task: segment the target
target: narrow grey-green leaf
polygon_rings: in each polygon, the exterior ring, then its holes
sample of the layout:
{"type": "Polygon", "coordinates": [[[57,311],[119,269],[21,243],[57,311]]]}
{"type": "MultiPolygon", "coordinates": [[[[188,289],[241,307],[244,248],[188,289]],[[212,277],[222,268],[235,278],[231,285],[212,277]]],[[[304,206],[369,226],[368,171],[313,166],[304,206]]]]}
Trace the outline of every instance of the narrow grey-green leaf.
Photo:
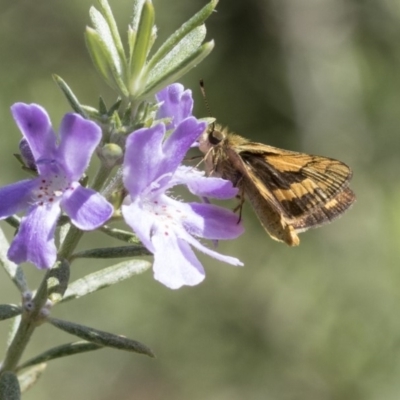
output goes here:
{"type": "Polygon", "coordinates": [[[141,343],[131,339],[106,332],[78,324],[53,318],[48,318],[47,321],[57,328],[71,334],[79,337],[92,343],[107,347],[144,354],[154,358],[154,355],[150,348],[141,343]]]}
{"type": "Polygon", "coordinates": [[[140,86],[137,81],[142,72],[152,41],[152,35],[155,17],[154,14],[154,7],[150,0],[146,0],[143,5],[140,19],[132,54],[129,63],[130,67],[129,88],[130,95],[135,95],[138,87],[140,86]]]}
{"type": "Polygon", "coordinates": [[[140,242],[136,235],[134,233],[119,229],[115,228],[112,228],[108,226],[104,225],[104,226],[100,228],[101,231],[109,236],[125,242],[135,244],[139,244],[140,242]]]}
{"type": "Polygon", "coordinates": [[[8,217],[5,220],[9,225],[18,230],[20,225],[21,219],[15,215],[8,217]]]}
{"type": "Polygon", "coordinates": [[[0,400],[19,400],[21,397],[21,392],[17,376],[13,372],[7,371],[1,375],[0,380],[0,400]]]}
{"type": "Polygon", "coordinates": [[[101,39],[97,32],[91,28],[87,27],[85,33],[85,39],[89,53],[96,68],[105,81],[115,90],[126,97],[129,95],[128,91],[121,75],[116,68],[113,62],[109,51],[105,43],[101,39]]]}
{"type": "Polygon", "coordinates": [[[85,112],[82,108],[78,99],[70,88],[64,80],[59,76],[53,73],[52,77],[55,82],[61,90],[65,96],[69,104],[74,111],[79,114],[85,118],[87,118],[87,116],[85,112]]]}
{"type": "Polygon", "coordinates": [[[203,23],[211,14],[214,10],[217,4],[218,4],[218,0],[213,0],[209,3],[185,23],[166,40],[149,61],[148,66],[150,71],[159,61],[163,59],[165,55],[171,51],[181,39],[187,35],[191,31],[203,23]]]}
{"type": "Polygon", "coordinates": [[[105,248],[99,248],[87,250],[79,252],[73,254],[72,259],[81,258],[100,258],[104,259],[108,258],[112,258],[133,257],[153,254],[147,250],[143,245],[131,245],[129,246],[125,246],[105,248]]]}
{"type": "Polygon", "coordinates": [[[18,379],[20,384],[22,394],[23,393],[24,393],[32,387],[38,380],[39,379],[46,368],[47,364],[43,363],[42,364],[36,365],[22,373],[18,375],[18,379]]]}
{"type": "Polygon", "coordinates": [[[133,11],[132,15],[131,24],[130,24],[133,30],[137,31],[139,26],[142,10],[145,0],[134,0],[133,3],[133,11]]]}
{"type": "Polygon", "coordinates": [[[69,286],[62,300],[64,302],[72,299],[76,299],[106,287],[113,285],[129,278],[135,275],[141,274],[151,267],[151,263],[143,260],[128,260],[117,264],[88,275],[73,282],[69,286]]]}
{"type": "Polygon", "coordinates": [[[99,73],[108,84],[115,90],[120,92],[127,98],[128,92],[120,76],[113,63],[112,58],[106,46],[98,34],[94,29],[87,27],[85,33],[85,37],[87,48],[92,59],[92,61],[99,73]]]}
{"type": "Polygon", "coordinates": [[[44,352],[37,356],[30,359],[22,364],[18,366],[18,371],[28,367],[50,361],[51,360],[68,356],[91,351],[100,349],[104,347],[100,345],[86,341],[78,341],[64,344],[50,349],[44,352]]]}
{"type": "Polygon", "coordinates": [[[110,118],[119,108],[122,102],[122,100],[119,96],[115,103],[111,106],[107,113],[107,114],[110,118]]]}
{"type": "Polygon", "coordinates": [[[22,310],[19,306],[12,304],[1,304],[0,307],[0,321],[15,317],[16,316],[20,314],[21,314],[22,310]]]}
{"type": "Polygon", "coordinates": [[[205,25],[200,25],[191,31],[178,43],[176,45],[169,53],[164,56],[162,60],[158,63],[150,70],[146,68],[146,74],[148,74],[148,79],[147,84],[150,85],[156,80],[162,79],[162,75],[167,75],[185,60],[191,57],[198,49],[201,45],[205,37],[206,33],[205,25]]]}
{"type": "Polygon", "coordinates": [[[112,32],[105,18],[95,7],[91,7],[89,11],[90,17],[96,32],[97,32],[99,38],[102,42],[107,50],[108,56],[108,62],[114,66],[115,71],[121,75],[123,74],[123,69],[124,55],[122,51],[122,58],[117,49],[112,32]]]}
{"type": "Polygon", "coordinates": [[[48,273],[47,284],[48,298],[54,303],[55,303],[61,300],[68,286],[70,275],[70,264],[66,259],[61,261],[57,261],[57,263],[48,273]]]}
{"type": "Polygon", "coordinates": [[[155,79],[147,85],[145,90],[139,95],[142,98],[148,97],[153,95],[163,88],[171,83],[178,81],[185,74],[200,63],[205,57],[207,57],[212,50],[215,42],[211,41],[204,44],[194,53],[189,57],[181,62],[181,64],[177,65],[175,69],[170,71],[166,74],[161,73],[160,76],[155,79]]]}
{"type": "Polygon", "coordinates": [[[0,265],[4,268],[6,272],[10,277],[21,293],[28,291],[28,287],[22,268],[14,263],[8,259],[7,254],[9,246],[8,241],[3,231],[0,227],[0,265]]]}
{"type": "Polygon", "coordinates": [[[108,0],[98,0],[99,5],[103,16],[107,23],[113,40],[113,42],[121,60],[125,60],[125,55],[123,45],[121,39],[116,22],[111,9],[107,1],[108,0]]]}
{"type": "Polygon", "coordinates": [[[11,322],[9,331],[8,332],[6,345],[7,349],[11,344],[14,339],[17,332],[22,319],[21,314],[13,318],[11,322]]]}
{"type": "Polygon", "coordinates": [[[107,112],[107,107],[105,102],[103,98],[100,95],[99,100],[99,110],[98,110],[100,115],[105,115],[107,112]]]}

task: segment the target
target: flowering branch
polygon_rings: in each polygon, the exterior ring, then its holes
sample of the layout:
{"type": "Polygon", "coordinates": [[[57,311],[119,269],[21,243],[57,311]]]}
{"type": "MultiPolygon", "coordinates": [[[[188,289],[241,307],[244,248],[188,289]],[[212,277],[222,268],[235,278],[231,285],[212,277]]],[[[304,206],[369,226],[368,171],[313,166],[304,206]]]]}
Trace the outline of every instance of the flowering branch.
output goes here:
{"type": "Polygon", "coordinates": [[[53,131],[48,113],[38,104],[15,103],[11,108],[12,115],[23,136],[17,158],[28,175],[27,179],[0,188],[0,218],[15,228],[16,233],[10,245],[0,229],[0,262],[22,295],[21,307],[11,304],[0,305],[0,320],[15,318],[6,353],[0,368],[0,398],[20,398],[20,392],[33,385],[45,369],[45,361],[108,347],[154,356],[150,348],[138,341],[79,324],[50,317],[51,309],[58,303],[74,300],[142,273],[152,266],[155,279],[172,289],[199,284],[205,278],[205,272],[193,249],[235,266],[243,265],[238,259],[220,253],[203,243],[204,238],[213,242],[236,238],[244,231],[234,212],[208,202],[196,201],[184,202],[174,194],[174,188],[179,185],[187,188],[189,193],[200,198],[228,199],[237,195],[237,189],[229,182],[219,178],[206,177],[203,172],[183,164],[185,155],[207,128],[207,123],[194,117],[191,92],[178,83],[171,84],[208,55],[214,46],[213,41],[204,43],[206,31],[204,22],[215,8],[218,0],[213,0],[176,31],[150,57],[150,52],[156,40],[155,11],[151,0],[134,0],[133,15],[128,31],[128,44],[125,50],[110,7],[106,0],[98,0],[98,8],[90,8],[91,27],[86,28],[85,37],[89,52],[96,68],[107,84],[115,90],[117,98],[109,108],[100,97],[98,109],[81,104],[63,78],[53,76],[75,113],[67,113],[62,120],[58,135],[53,131]],[[35,329],[44,322],[84,340],[53,347],[25,362],[21,359],[35,329]],[[125,260],[70,282],[71,269],[76,258],[123,258],[125,260]],[[124,245],[76,251],[85,232],[98,230],[124,245]],[[28,263],[45,272],[39,288],[34,292],[30,291],[21,263],[28,263]],[[100,163],[93,179],[86,175],[86,170],[96,155],[100,163]],[[154,264],[136,257],[153,255],[154,264]],[[123,228],[112,226],[115,221],[125,223],[123,228]]]}

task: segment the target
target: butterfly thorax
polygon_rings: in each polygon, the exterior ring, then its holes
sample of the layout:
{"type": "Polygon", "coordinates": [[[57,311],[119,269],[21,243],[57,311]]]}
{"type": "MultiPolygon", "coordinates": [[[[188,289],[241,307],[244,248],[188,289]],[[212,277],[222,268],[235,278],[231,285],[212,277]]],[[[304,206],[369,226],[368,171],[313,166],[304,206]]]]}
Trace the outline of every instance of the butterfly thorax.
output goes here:
{"type": "Polygon", "coordinates": [[[200,143],[199,148],[205,155],[205,168],[208,175],[217,176],[231,181],[236,186],[240,183],[242,163],[238,154],[234,149],[248,142],[248,140],[236,134],[229,132],[228,128],[216,124],[212,126],[204,132],[199,141],[200,143]]]}

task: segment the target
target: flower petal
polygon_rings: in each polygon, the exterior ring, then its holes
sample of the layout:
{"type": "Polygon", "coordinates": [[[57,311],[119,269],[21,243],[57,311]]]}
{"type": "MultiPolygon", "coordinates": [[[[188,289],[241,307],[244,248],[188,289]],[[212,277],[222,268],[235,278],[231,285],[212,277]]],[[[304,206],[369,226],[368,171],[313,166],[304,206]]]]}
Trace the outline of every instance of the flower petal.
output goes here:
{"type": "Polygon", "coordinates": [[[164,158],[162,164],[161,171],[168,172],[175,172],[185,156],[192,143],[196,141],[201,134],[206,128],[206,122],[200,122],[193,117],[189,117],[179,124],[173,133],[168,137],[163,146],[164,158]]]}
{"type": "Polygon", "coordinates": [[[243,266],[244,264],[238,259],[234,257],[224,255],[210,249],[203,245],[197,240],[185,231],[182,230],[179,235],[184,240],[196,248],[200,251],[220,261],[236,266],[243,266]]]}
{"type": "Polygon", "coordinates": [[[74,190],[65,192],[62,198],[61,205],[64,210],[71,219],[74,225],[80,229],[85,230],[92,230],[97,228],[106,222],[111,216],[113,212],[113,207],[104,197],[94,190],[78,185],[74,190]]]}
{"type": "Polygon", "coordinates": [[[58,154],[62,161],[64,161],[64,167],[70,172],[70,179],[74,181],[79,179],[87,167],[94,151],[101,139],[101,129],[97,124],[84,118],[77,114],[70,113],[65,115],[60,126],[60,143],[58,149],[58,154]]]}
{"type": "Polygon", "coordinates": [[[141,206],[140,208],[139,202],[133,202],[129,204],[123,204],[121,208],[122,213],[125,221],[132,229],[137,235],[140,240],[146,248],[154,254],[155,250],[151,240],[155,220],[151,213],[147,213],[141,206]]]}
{"type": "Polygon", "coordinates": [[[164,89],[157,93],[156,97],[159,102],[163,102],[157,114],[157,118],[172,118],[172,122],[167,125],[167,130],[176,128],[181,121],[192,115],[193,103],[191,90],[184,90],[183,85],[176,83],[170,85],[164,89]]]}
{"type": "MultiPolygon", "coordinates": [[[[44,108],[36,104],[15,103],[11,108],[11,111],[16,122],[23,135],[26,139],[28,143],[34,158],[36,161],[40,158],[44,156],[47,158],[53,158],[56,147],[56,137],[52,129],[50,119],[44,108]]],[[[39,172],[41,168],[38,166],[39,172]]]]}
{"type": "Polygon", "coordinates": [[[154,263],[153,268],[154,274],[154,278],[168,287],[172,289],[177,289],[184,285],[191,286],[199,284],[205,278],[205,273],[201,264],[190,247],[185,241],[181,240],[173,235],[165,235],[164,232],[156,232],[153,236],[152,240],[155,249],[154,254],[154,263]]]}
{"type": "Polygon", "coordinates": [[[181,203],[175,201],[186,218],[183,222],[183,225],[190,234],[208,239],[234,239],[241,235],[244,231],[243,225],[239,221],[239,216],[231,211],[221,207],[212,204],[198,203],[181,203]]]}
{"type": "Polygon", "coordinates": [[[58,203],[54,203],[41,206],[32,206],[26,216],[22,218],[20,227],[17,234],[12,242],[8,252],[8,258],[12,261],[18,264],[24,262],[30,262],[40,269],[48,269],[55,263],[57,252],[54,239],[54,234],[57,220],[60,214],[60,208],[58,203]]]}
{"type": "Polygon", "coordinates": [[[174,175],[171,183],[176,184],[186,184],[190,192],[200,197],[211,197],[219,199],[229,199],[237,195],[238,189],[233,186],[232,182],[218,177],[206,177],[203,172],[191,167],[180,165],[174,175]]]}
{"type": "Polygon", "coordinates": [[[165,132],[165,128],[163,124],[159,124],[151,128],[144,128],[136,131],[129,135],[126,142],[126,148],[123,173],[125,186],[133,199],[150,186],[152,182],[158,178],[160,167],[160,162],[163,158],[162,151],[162,142],[165,132]]]}
{"type": "Polygon", "coordinates": [[[32,192],[37,186],[37,179],[31,179],[29,180],[25,180],[8,185],[4,187],[0,188],[0,219],[6,218],[18,212],[23,210],[29,206],[29,202],[32,196],[32,192]]]}

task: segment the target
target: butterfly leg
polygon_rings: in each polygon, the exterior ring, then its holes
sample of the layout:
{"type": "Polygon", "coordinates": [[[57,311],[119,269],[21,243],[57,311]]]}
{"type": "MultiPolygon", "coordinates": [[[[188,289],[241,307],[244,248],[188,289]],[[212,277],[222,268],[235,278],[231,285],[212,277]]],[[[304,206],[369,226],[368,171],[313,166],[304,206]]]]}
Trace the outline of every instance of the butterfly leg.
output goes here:
{"type": "Polygon", "coordinates": [[[239,203],[233,210],[233,211],[235,214],[238,210],[239,212],[239,217],[237,223],[238,224],[241,222],[243,205],[245,201],[244,190],[243,186],[239,185],[239,194],[235,197],[239,199],[239,203]]]}

